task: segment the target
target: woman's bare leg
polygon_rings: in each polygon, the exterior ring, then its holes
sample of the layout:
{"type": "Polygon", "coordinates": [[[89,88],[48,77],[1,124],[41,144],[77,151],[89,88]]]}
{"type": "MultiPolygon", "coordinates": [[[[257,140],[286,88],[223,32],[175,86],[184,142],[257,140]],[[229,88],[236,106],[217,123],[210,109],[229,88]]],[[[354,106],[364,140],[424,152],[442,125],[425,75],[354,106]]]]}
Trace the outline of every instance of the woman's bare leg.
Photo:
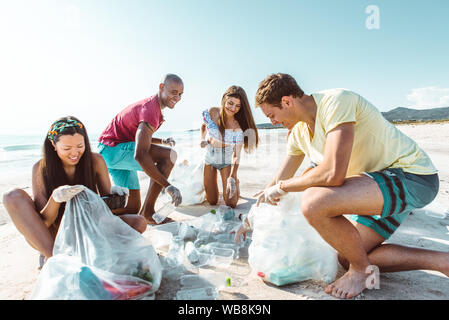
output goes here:
{"type": "Polygon", "coordinates": [[[205,164],[204,169],[204,176],[203,181],[205,189],[206,196],[206,200],[208,201],[210,205],[216,205],[218,202],[219,192],[217,182],[217,169],[209,165],[205,164]]]}
{"type": "Polygon", "coordinates": [[[47,258],[51,257],[54,244],[54,237],[41,218],[40,213],[36,211],[35,204],[29,195],[23,189],[15,189],[9,192],[8,192],[3,195],[3,203],[12,220],[12,221],[18,230],[25,238],[30,245],[37,250],[47,258]]]}

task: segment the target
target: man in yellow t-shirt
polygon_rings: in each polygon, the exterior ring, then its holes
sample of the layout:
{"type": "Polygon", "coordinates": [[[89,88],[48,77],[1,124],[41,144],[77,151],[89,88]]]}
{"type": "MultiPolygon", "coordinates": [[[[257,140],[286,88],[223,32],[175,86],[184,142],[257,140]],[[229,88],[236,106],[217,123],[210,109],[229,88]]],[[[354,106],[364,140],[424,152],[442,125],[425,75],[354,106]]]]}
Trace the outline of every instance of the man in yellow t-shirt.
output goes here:
{"type": "Polygon", "coordinates": [[[264,202],[274,204],[288,192],[302,192],[301,209],[307,220],[338,253],[340,263],[348,269],[347,273],[326,288],[327,293],[340,298],[351,298],[357,296],[366,288],[371,264],[386,272],[422,269],[438,270],[449,276],[449,253],[407,247],[391,244],[383,244],[412,210],[429,204],[437,194],[439,186],[437,171],[427,154],[411,139],[383,118],[381,114],[372,104],[356,93],[343,89],[334,89],[306,95],[289,74],[271,74],[260,83],[256,95],[256,104],[274,125],[280,124],[289,129],[286,157],[274,178],[258,196],[257,204],[264,202]],[[294,176],[306,155],[315,164],[304,171],[300,176],[294,176]],[[343,215],[352,215],[353,224],[343,215]]]}

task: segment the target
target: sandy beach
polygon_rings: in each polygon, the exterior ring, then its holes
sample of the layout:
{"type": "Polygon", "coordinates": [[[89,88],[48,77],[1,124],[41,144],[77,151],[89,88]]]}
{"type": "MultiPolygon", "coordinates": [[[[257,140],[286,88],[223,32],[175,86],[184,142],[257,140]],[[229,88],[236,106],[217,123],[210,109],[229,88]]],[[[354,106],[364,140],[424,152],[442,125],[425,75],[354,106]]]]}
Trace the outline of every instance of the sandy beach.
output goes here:
{"type": "MultiPolygon", "coordinates": [[[[29,246],[25,239],[16,229],[7,216],[4,207],[0,204],[0,299],[12,300],[29,299],[39,275],[38,264],[39,253],[29,246]]],[[[255,202],[253,194],[263,188],[274,175],[285,154],[286,130],[260,130],[261,143],[255,154],[243,156],[238,172],[241,188],[241,197],[236,212],[246,213],[255,202]]],[[[232,274],[246,280],[239,286],[227,288],[220,291],[220,300],[330,300],[335,299],[323,292],[326,283],[317,281],[306,281],[281,287],[264,283],[252,271],[247,262],[247,257],[235,259],[229,270],[232,274]]],[[[380,277],[380,290],[367,290],[355,299],[378,300],[418,300],[449,299],[449,278],[438,272],[420,270],[394,273],[382,273],[380,277]]],[[[439,169],[440,187],[439,193],[434,203],[449,210],[449,134],[449,123],[429,123],[427,124],[416,124],[398,125],[399,129],[416,141],[428,153],[435,165],[439,169]]],[[[449,216],[443,219],[428,216],[424,210],[415,210],[387,242],[411,246],[445,251],[449,251],[449,216]]],[[[180,207],[170,216],[178,222],[200,216],[217,207],[204,203],[200,205],[180,207]]],[[[10,188],[20,187],[31,193],[31,169],[29,175],[0,182],[0,193],[2,194],[10,188]]],[[[155,299],[173,299],[180,286],[163,278],[160,288],[155,295],[155,299]]],[[[142,174],[140,176],[142,197],[144,197],[150,180],[142,174]]],[[[297,174],[308,164],[307,158],[297,174]]],[[[150,227],[143,235],[148,238],[150,227]]],[[[340,267],[338,277],[345,271],[340,267]]],[[[223,204],[221,199],[218,205],[223,204]]]]}

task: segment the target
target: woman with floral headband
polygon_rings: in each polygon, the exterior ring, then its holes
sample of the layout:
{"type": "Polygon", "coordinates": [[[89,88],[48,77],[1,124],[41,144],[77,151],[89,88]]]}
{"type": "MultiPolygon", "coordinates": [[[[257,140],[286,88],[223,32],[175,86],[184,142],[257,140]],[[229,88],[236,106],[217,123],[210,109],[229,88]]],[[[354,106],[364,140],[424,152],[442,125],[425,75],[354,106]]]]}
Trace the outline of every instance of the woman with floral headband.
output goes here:
{"type": "MultiPolygon", "coordinates": [[[[52,256],[54,242],[64,211],[65,203],[83,190],[79,185],[85,186],[102,196],[109,194],[118,194],[122,195],[128,192],[127,189],[111,185],[107,168],[105,162],[100,154],[92,153],[86,129],[83,124],[74,117],[64,117],[53,123],[45,139],[43,150],[43,158],[33,166],[32,175],[32,198],[23,189],[15,189],[3,195],[3,203],[15,225],[32,247],[36,249],[41,253],[40,261],[41,267],[45,259],[52,256]]],[[[119,215],[122,220],[141,233],[145,232],[146,226],[145,219],[137,215],[119,215]]]]}

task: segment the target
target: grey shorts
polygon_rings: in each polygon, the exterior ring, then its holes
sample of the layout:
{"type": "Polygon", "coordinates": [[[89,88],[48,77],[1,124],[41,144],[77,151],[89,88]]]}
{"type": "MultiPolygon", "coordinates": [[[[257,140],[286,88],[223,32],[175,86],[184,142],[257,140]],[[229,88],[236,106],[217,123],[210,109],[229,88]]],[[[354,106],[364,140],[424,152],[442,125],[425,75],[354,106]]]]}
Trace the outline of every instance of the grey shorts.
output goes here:
{"type": "Polygon", "coordinates": [[[223,148],[215,147],[208,143],[206,147],[205,164],[209,165],[219,170],[232,165],[232,157],[234,146],[232,145],[226,146],[223,148]]]}

